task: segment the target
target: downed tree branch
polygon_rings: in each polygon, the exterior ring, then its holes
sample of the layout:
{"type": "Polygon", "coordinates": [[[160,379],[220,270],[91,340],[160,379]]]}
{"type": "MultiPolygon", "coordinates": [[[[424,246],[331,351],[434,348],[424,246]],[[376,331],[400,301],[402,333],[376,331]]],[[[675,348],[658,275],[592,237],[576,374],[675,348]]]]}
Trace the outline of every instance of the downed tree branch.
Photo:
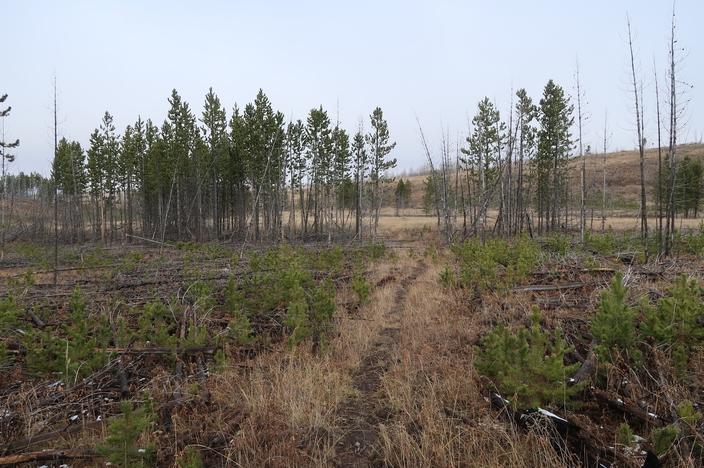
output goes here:
{"type": "Polygon", "coordinates": [[[0,466],[10,466],[24,463],[48,461],[56,461],[76,459],[89,459],[98,456],[95,452],[85,449],[65,449],[61,450],[45,450],[5,456],[0,456],[0,466]]]}
{"type": "Polygon", "coordinates": [[[93,421],[82,424],[76,424],[60,430],[43,433],[12,442],[8,445],[4,447],[0,447],[0,454],[4,454],[19,451],[40,443],[49,442],[74,433],[101,427],[106,423],[103,421],[93,421]]]}
{"type": "Polygon", "coordinates": [[[168,348],[164,347],[144,348],[105,348],[101,350],[105,352],[124,355],[138,355],[142,354],[161,355],[166,354],[187,355],[204,353],[207,354],[213,354],[217,349],[213,347],[200,346],[202,347],[184,348],[168,348]]]}
{"type": "Polygon", "coordinates": [[[571,283],[552,285],[532,285],[520,286],[512,288],[511,292],[534,292],[567,290],[572,289],[579,289],[585,287],[589,285],[589,283],[577,282],[579,283],[571,283]]]}
{"type": "Polygon", "coordinates": [[[593,339],[590,346],[587,356],[582,365],[575,375],[570,380],[571,385],[577,384],[591,377],[596,374],[597,366],[597,359],[595,351],[596,345],[596,340],[593,339]]]}
{"type": "Polygon", "coordinates": [[[667,423],[656,414],[647,411],[634,404],[625,401],[617,396],[615,398],[607,392],[592,386],[590,390],[592,394],[596,399],[605,403],[610,407],[617,409],[630,415],[642,421],[660,428],[667,423]]]}
{"type": "Polygon", "coordinates": [[[551,437],[552,443],[560,449],[568,448],[581,459],[585,466],[605,466],[603,460],[615,460],[627,467],[633,463],[622,454],[612,448],[603,444],[588,430],[574,421],[570,421],[549,411],[539,408],[522,412],[514,412],[509,402],[496,393],[491,393],[491,402],[493,406],[501,410],[506,416],[515,421],[525,429],[530,429],[529,421],[533,418],[541,418],[552,425],[557,437],[551,437]]]}

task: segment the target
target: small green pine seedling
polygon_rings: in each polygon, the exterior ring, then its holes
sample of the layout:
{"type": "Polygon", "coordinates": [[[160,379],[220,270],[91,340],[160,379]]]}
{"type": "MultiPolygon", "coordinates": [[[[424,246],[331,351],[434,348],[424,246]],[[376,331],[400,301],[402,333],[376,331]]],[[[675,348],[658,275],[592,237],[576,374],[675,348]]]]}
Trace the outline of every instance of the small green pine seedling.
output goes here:
{"type": "Polygon", "coordinates": [[[354,275],[351,285],[352,289],[355,293],[357,295],[358,301],[361,304],[365,303],[369,297],[371,289],[371,285],[366,278],[360,275],[354,275]]]}
{"type": "Polygon", "coordinates": [[[635,440],[635,436],[632,430],[628,423],[624,423],[620,424],[616,432],[616,443],[626,446],[631,446],[635,440]]]}
{"type": "Polygon", "coordinates": [[[531,328],[523,328],[513,333],[500,325],[482,339],[475,366],[479,373],[492,380],[503,397],[509,399],[514,407],[521,409],[533,408],[548,404],[561,405],[575,398],[581,389],[581,385],[567,386],[567,379],[575,373],[580,364],[564,365],[564,358],[568,348],[560,332],[552,333],[542,332],[539,322],[538,310],[534,308],[531,328]]]}
{"type": "Polygon", "coordinates": [[[451,288],[455,287],[457,283],[456,276],[453,268],[447,265],[440,273],[440,282],[444,287],[451,288]]]}
{"type": "Polygon", "coordinates": [[[690,425],[696,425],[700,421],[702,417],[701,413],[696,411],[694,407],[692,402],[688,400],[683,400],[677,407],[677,412],[679,417],[686,423],[690,425]]]}
{"type": "Polygon", "coordinates": [[[145,407],[133,410],[131,402],[123,402],[121,406],[122,414],[114,419],[108,427],[108,435],[104,442],[97,447],[99,452],[113,465],[126,468],[151,466],[151,461],[154,449],[150,446],[140,447],[138,442],[142,434],[151,424],[151,416],[145,407]]]}
{"type": "Polygon", "coordinates": [[[308,322],[308,305],[305,299],[305,293],[300,286],[292,292],[293,300],[289,303],[284,323],[291,331],[289,338],[289,345],[295,346],[310,335],[310,328],[308,322]]]}
{"type": "Polygon", "coordinates": [[[636,332],[635,311],[627,305],[627,296],[628,290],[624,284],[622,274],[616,273],[610,288],[603,293],[599,308],[592,321],[591,326],[592,333],[598,344],[597,353],[601,359],[610,360],[611,350],[615,348],[620,351],[632,354],[636,353],[635,344],[636,332]]]}
{"type": "Polygon", "coordinates": [[[668,451],[679,435],[678,429],[673,425],[669,425],[662,428],[655,429],[652,435],[653,443],[653,447],[656,453],[661,456],[668,452],[668,451]]]}
{"type": "Polygon", "coordinates": [[[704,308],[703,291],[695,279],[689,280],[683,275],[678,278],[666,297],[661,298],[655,307],[646,307],[644,313],[645,318],[641,328],[644,335],[652,339],[657,343],[669,347],[672,359],[678,371],[683,371],[687,364],[690,355],[693,348],[704,343],[704,308]]]}
{"type": "Polygon", "coordinates": [[[205,466],[202,460],[201,453],[194,447],[190,446],[185,449],[181,459],[178,462],[179,468],[204,468],[205,466]]]}
{"type": "Polygon", "coordinates": [[[228,334],[230,338],[232,338],[236,345],[242,346],[246,346],[252,343],[253,339],[253,331],[251,323],[248,317],[243,312],[238,312],[230,321],[228,327],[228,334]]]}

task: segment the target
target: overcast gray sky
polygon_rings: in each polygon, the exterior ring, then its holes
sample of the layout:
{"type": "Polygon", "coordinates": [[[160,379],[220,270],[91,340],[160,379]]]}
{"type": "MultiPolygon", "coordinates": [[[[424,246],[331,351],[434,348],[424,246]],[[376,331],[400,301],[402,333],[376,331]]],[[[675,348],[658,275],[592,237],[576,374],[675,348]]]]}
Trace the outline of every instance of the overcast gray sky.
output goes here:
{"type": "MultiPolygon", "coordinates": [[[[659,0],[569,0],[425,1],[264,1],[252,2],[198,1],[1,1],[3,38],[1,92],[8,93],[13,112],[5,123],[7,139],[22,139],[12,171],[35,170],[47,174],[52,152],[52,79],[56,73],[59,93],[59,134],[87,145],[89,135],[107,109],[113,114],[120,130],[140,116],[162,123],[171,89],[176,88],[200,116],[204,94],[211,85],[229,110],[252,100],[261,86],[276,107],[290,117],[304,119],[309,109],[321,104],[350,131],[379,104],[388,119],[400,169],[420,167],[424,162],[416,121],[416,114],[435,147],[443,128],[454,138],[464,138],[478,100],[487,95],[498,103],[503,117],[507,115],[511,91],[524,86],[537,102],[545,82],[551,77],[573,95],[575,63],[578,57],[588,114],[584,143],[599,143],[607,108],[613,149],[632,148],[635,142],[628,85],[626,14],[631,16],[640,71],[645,87],[646,137],[655,140],[653,59],[665,83],[671,2],[659,0]]],[[[702,22],[704,10],[703,0],[678,0],[678,39],[686,54],[679,77],[695,86],[688,93],[687,123],[683,138],[699,141],[704,133],[704,110],[700,79],[704,74],[702,22]]]]}

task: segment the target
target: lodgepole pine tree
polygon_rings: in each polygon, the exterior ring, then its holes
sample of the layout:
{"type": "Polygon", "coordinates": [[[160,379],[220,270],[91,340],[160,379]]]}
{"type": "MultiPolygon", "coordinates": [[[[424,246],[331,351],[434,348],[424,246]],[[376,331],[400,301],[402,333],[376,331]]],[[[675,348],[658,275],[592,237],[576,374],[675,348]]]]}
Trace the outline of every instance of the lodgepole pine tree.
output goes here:
{"type": "Polygon", "coordinates": [[[220,207],[222,203],[219,198],[222,174],[220,170],[223,166],[223,162],[227,159],[229,146],[227,131],[227,117],[226,112],[219,99],[211,87],[205,97],[205,103],[201,119],[204,138],[208,151],[208,160],[207,164],[210,174],[210,201],[214,235],[217,239],[221,237],[220,207]]]}
{"type": "MultiPolygon", "coordinates": [[[[7,152],[8,149],[17,148],[19,145],[19,140],[5,142],[5,118],[11,113],[11,105],[4,109],[0,108],[0,119],[2,119],[2,133],[0,141],[0,157],[2,168],[2,182],[0,188],[0,228],[2,231],[2,235],[0,251],[0,259],[4,258],[6,235],[7,227],[5,221],[5,216],[6,206],[5,208],[7,187],[6,182],[6,174],[7,168],[10,163],[14,162],[15,158],[13,154],[7,152]]],[[[0,97],[0,104],[4,103],[9,95],[5,94],[0,97]]]]}
{"type": "Polygon", "coordinates": [[[363,208],[362,204],[364,189],[364,182],[368,166],[368,159],[362,127],[360,123],[360,129],[354,134],[352,145],[352,151],[354,159],[355,185],[356,185],[355,202],[355,235],[358,240],[362,241],[363,231],[363,208]]]}
{"type": "Polygon", "coordinates": [[[565,194],[567,186],[567,168],[568,158],[573,146],[570,130],[574,120],[572,114],[574,110],[562,87],[549,80],[544,89],[543,96],[540,100],[538,118],[539,125],[536,155],[534,159],[534,169],[536,180],[536,194],[538,217],[538,228],[540,232],[555,230],[558,226],[560,211],[565,203],[565,194]]]}
{"type": "Polygon", "coordinates": [[[391,142],[387,122],[384,118],[382,108],[376,107],[370,116],[372,129],[365,137],[366,142],[370,149],[369,152],[371,165],[370,174],[370,178],[373,186],[372,197],[373,228],[372,235],[375,239],[378,229],[379,215],[383,198],[383,185],[389,180],[386,176],[386,171],[395,167],[397,163],[396,158],[389,158],[390,153],[396,146],[396,142],[391,142]]]}

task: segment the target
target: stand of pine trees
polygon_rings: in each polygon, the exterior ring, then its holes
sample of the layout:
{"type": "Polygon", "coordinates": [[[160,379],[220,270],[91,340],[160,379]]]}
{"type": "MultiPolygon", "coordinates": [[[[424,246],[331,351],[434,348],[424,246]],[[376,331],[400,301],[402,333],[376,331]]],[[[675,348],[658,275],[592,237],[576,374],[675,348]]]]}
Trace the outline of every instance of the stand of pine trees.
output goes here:
{"type": "Polygon", "coordinates": [[[206,95],[202,115],[198,118],[175,89],[169,98],[170,110],[161,126],[140,117],[119,135],[109,111],[105,113],[99,126],[91,133],[88,147],[85,151],[78,142],[61,139],[52,166],[52,178],[58,189],[59,235],[64,242],[79,242],[90,239],[111,242],[143,238],[157,241],[231,239],[266,241],[297,238],[376,237],[379,213],[388,183],[386,172],[396,166],[396,160],[388,157],[396,144],[391,142],[387,123],[380,108],[374,109],[370,116],[371,131],[366,135],[360,130],[351,141],[348,133],[331,119],[322,107],[312,109],[305,120],[286,123],[283,114],[275,110],[261,89],[253,101],[242,108],[235,105],[229,116],[212,87],[206,95]]]}

